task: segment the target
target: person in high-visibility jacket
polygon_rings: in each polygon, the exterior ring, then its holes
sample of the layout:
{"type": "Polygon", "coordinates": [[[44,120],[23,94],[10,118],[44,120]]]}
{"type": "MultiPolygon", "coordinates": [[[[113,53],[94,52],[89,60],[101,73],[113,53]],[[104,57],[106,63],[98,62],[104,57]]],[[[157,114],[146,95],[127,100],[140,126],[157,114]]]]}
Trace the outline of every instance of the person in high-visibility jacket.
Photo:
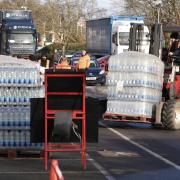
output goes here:
{"type": "Polygon", "coordinates": [[[90,57],[86,52],[84,49],[82,52],[82,55],[79,60],[78,65],[78,69],[88,69],[90,65],[90,57]]]}
{"type": "Polygon", "coordinates": [[[56,67],[56,69],[71,69],[71,66],[70,66],[66,57],[63,57],[61,60],[60,65],[59,63],[56,67]]]}

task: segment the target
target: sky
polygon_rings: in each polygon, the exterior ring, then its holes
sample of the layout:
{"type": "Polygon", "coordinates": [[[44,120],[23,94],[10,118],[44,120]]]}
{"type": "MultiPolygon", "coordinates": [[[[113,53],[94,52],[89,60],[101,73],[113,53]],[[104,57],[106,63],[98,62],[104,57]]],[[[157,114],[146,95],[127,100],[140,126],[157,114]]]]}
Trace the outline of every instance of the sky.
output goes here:
{"type": "Polygon", "coordinates": [[[105,8],[109,10],[110,8],[111,3],[110,5],[111,0],[97,0],[99,6],[105,8]]]}
{"type": "MultiPolygon", "coordinates": [[[[97,0],[98,4],[98,6],[103,8],[107,9],[107,13],[110,15],[118,15],[113,13],[115,12],[112,11],[112,0],[97,0]]],[[[123,11],[124,10],[124,6],[125,2],[124,0],[120,0],[116,2],[120,2],[118,4],[118,6],[116,6],[116,10],[119,10],[117,11],[122,10],[123,11]]]]}
{"type": "Polygon", "coordinates": [[[111,10],[111,0],[97,0],[98,4],[99,7],[107,9],[107,13],[106,11],[107,15],[112,15],[113,13],[111,10]]]}

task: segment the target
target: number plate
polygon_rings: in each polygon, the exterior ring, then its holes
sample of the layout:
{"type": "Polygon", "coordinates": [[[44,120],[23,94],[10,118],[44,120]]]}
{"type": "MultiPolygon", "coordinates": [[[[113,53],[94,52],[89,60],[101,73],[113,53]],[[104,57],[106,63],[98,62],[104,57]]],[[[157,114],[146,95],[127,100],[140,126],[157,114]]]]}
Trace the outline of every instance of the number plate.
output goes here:
{"type": "Polygon", "coordinates": [[[86,80],[96,80],[96,77],[86,77],[86,80]]]}

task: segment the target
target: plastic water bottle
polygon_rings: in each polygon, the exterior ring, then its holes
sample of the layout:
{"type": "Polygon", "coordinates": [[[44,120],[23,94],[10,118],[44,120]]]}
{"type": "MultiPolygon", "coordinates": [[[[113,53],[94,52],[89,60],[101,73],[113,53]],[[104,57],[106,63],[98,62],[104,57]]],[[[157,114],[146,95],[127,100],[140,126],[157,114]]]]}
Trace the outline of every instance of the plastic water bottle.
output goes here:
{"type": "Polygon", "coordinates": [[[6,117],[5,126],[9,126],[10,114],[10,109],[7,105],[5,115],[6,117]]]}
{"type": "Polygon", "coordinates": [[[14,133],[14,143],[16,147],[20,146],[20,134],[18,130],[17,129],[14,133]]]}
{"type": "Polygon", "coordinates": [[[8,115],[7,108],[4,108],[3,111],[3,124],[4,126],[8,126],[8,115]]]}
{"type": "Polygon", "coordinates": [[[30,131],[28,131],[30,130],[26,131],[25,142],[26,142],[26,146],[30,146],[31,145],[30,136],[30,131]]]}
{"type": "Polygon", "coordinates": [[[13,131],[9,131],[9,146],[12,147],[14,146],[14,132],[13,131]]]}
{"type": "Polygon", "coordinates": [[[14,126],[15,122],[14,124],[14,108],[12,107],[10,108],[9,117],[9,122],[8,120],[9,126],[14,126]]]}
{"type": "Polygon", "coordinates": [[[20,114],[21,110],[20,112],[21,108],[22,107],[18,107],[17,110],[17,126],[21,126],[21,118],[20,120],[21,116],[20,114]]]}
{"type": "Polygon", "coordinates": [[[20,110],[19,113],[19,126],[24,126],[24,112],[23,107],[20,107],[19,110],[20,110]]]}
{"type": "Polygon", "coordinates": [[[30,108],[26,108],[25,111],[25,126],[30,126],[30,108]]]}
{"type": "Polygon", "coordinates": [[[0,130],[0,147],[4,146],[3,145],[3,132],[4,131],[0,130]]]}
{"type": "Polygon", "coordinates": [[[18,85],[19,80],[18,77],[18,70],[17,67],[14,71],[14,84],[18,85]]]}
{"type": "Polygon", "coordinates": [[[7,68],[5,68],[4,71],[4,84],[8,84],[8,79],[7,72],[7,68]]]}
{"type": "Polygon", "coordinates": [[[14,126],[18,126],[18,110],[17,112],[18,108],[16,107],[14,107],[14,126]]]}
{"type": "Polygon", "coordinates": [[[1,106],[0,108],[0,126],[4,125],[3,124],[3,110],[1,106]]]}
{"type": "Polygon", "coordinates": [[[5,130],[4,133],[3,138],[4,136],[3,140],[4,140],[3,144],[6,148],[9,144],[9,135],[7,130],[5,130]]]}
{"type": "Polygon", "coordinates": [[[25,145],[26,137],[25,139],[26,135],[25,130],[24,132],[23,130],[19,132],[20,137],[19,141],[20,139],[19,143],[21,147],[24,147],[25,145]]]}

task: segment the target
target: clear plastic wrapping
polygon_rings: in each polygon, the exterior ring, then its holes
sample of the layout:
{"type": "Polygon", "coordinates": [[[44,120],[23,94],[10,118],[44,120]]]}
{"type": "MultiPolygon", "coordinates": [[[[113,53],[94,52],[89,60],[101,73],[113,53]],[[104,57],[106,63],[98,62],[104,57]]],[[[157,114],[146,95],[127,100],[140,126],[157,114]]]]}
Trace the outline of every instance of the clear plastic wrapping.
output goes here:
{"type": "Polygon", "coordinates": [[[141,102],[135,101],[137,102],[131,102],[115,100],[108,100],[107,105],[107,109],[106,113],[109,113],[122,115],[135,116],[152,117],[152,115],[154,104],[152,103],[145,102],[141,102]]]}
{"type": "Polygon", "coordinates": [[[0,148],[17,148],[21,147],[24,148],[26,147],[41,148],[42,144],[40,143],[32,143],[30,139],[30,98],[42,98],[45,96],[43,82],[42,82],[40,74],[37,63],[33,62],[29,60],[13,58],[14,57],[0,55],[0,148]]]}
{"type": "Polygon", "coordinates": [[[118,71],[123,72],[140,72],[149,73],[157,75],[159,75],[163,74],[164,70],[164,65],[162,61],[160,59],[153,55],[147,54],[142,53],[133,51],[128,51],[130,52],[125,52],[118,55],[111,56],[109,60],[109,71],[112,72],[118,71]]]}
{"type": "Polygon", "coordinates": [[[108,72],[106,83],[108,85],[115,85],[120,81],[122,82],[124,87],[129,86],[135,87],[136,86],[142,87],[146,87],[158,89],[162,89],[163,80],[163,76],[158,76],[153,74],[138,72],[130,72],[132,73],[126,72],[115,72],[112,71],[108,72]]]}
{"type": "Polygon", "coordinates": [[[140,101],[149,102],[153,102],[155,103],[160,101],[162,97],[162,91],[157,89],[155,89],[144,87],[125,87],[121,90],[120,91],[114,86],[108,86],[108,99],[112,99],[126,101],[140,101]]]}
{"type": "Polygon", "coordinates": [[[164,70],[164,65],[162,61],[158,57],[151,55],[146,54],[139,52],[135,52],[127,52],[119,54],[120,55],[111,56],[109,62],[109,71],[107,75],[106,85],[108,86],[107,94],[108,100],[107,109],[107,113],[119,114],[133,116],[145,116],[152,117],[153,108],[155,104],[161,101],[162,95],[163,78],[164,70]]]}

